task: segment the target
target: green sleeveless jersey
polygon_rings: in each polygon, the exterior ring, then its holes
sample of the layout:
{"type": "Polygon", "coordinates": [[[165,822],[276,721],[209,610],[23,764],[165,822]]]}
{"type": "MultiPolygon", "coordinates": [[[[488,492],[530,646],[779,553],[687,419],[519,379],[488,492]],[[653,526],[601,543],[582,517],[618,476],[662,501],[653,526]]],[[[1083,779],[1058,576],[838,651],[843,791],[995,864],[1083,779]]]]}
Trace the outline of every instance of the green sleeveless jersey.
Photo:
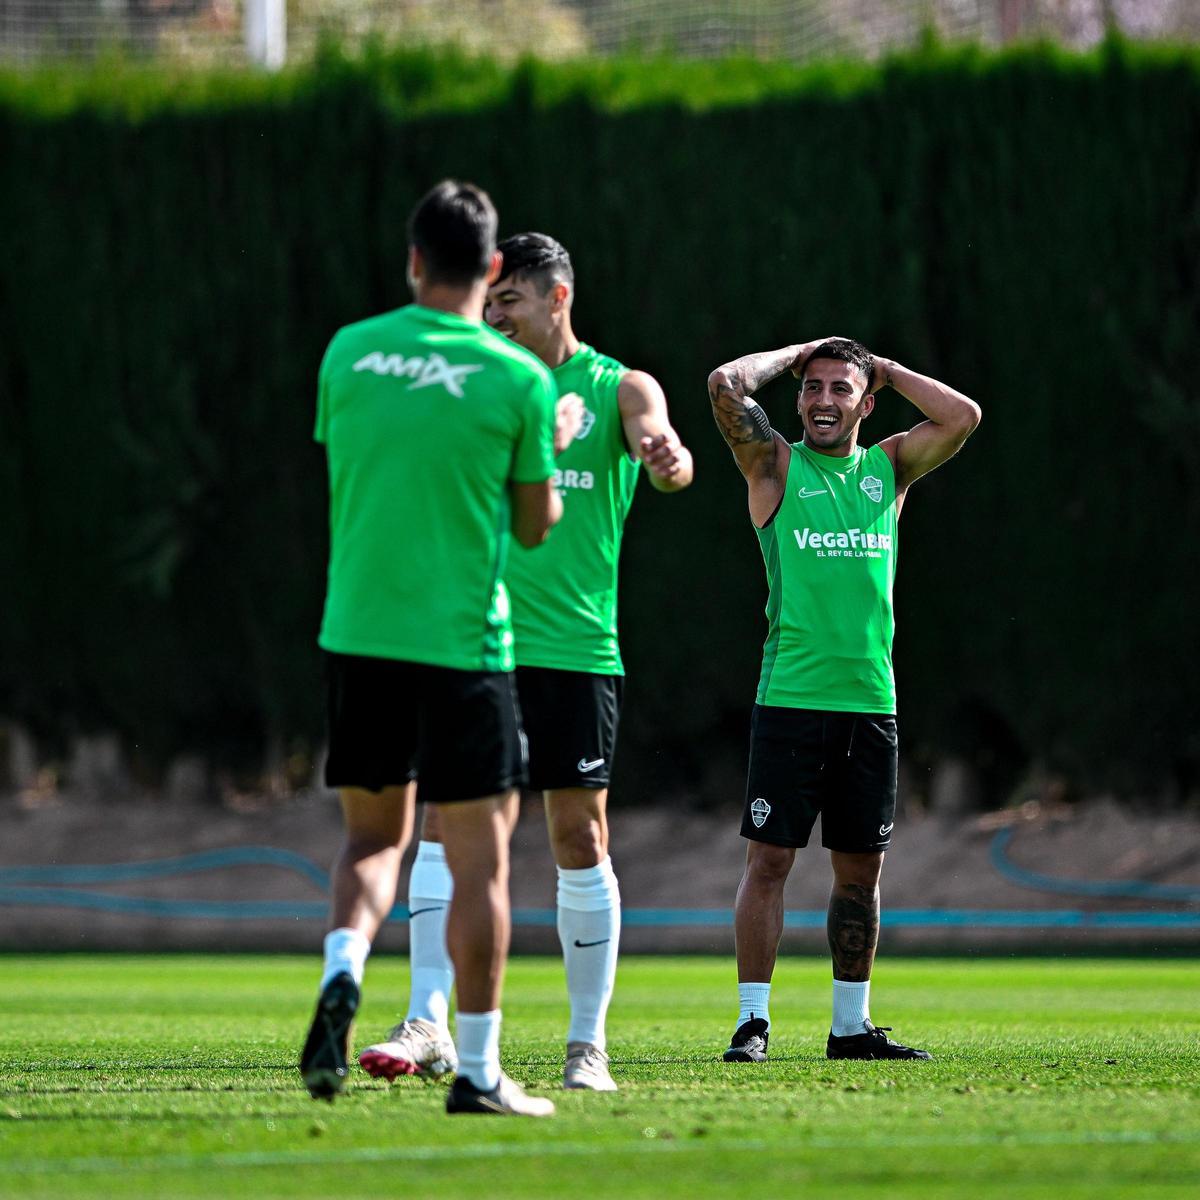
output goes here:
{"type": "Polygon", "coordinates": [[[515,665],[509,601],[502,579],[510,538],[510,484],[543,482],[552,475],[555,389],[549,372],[537,358],[479,322],[416,304],[339,329],[328,347],[320,369],[316,439],[327,447],[330,493],[330,549],[326,601],[318,644],[333,652],[410,661],[463,670],[511,671],[515,665]]]}
{"type": "Polygon", "coordinates": [[[762,705],[848,712],[895,713],[896,700],[891,651],[894,631],[893,590],[898,545],[894,470],[882,448],[857,448],[848,458],[822,455],[797,442],[793,449],[783,499],[773,521],[757,532],[765,561],[769,585],[767,637],[757,699],[762,705]]]}
{"type": "Polygon", "coordinates": [[[582,343],[575,354],[552,372],[560,395],[578,394],[585,407],[583,422],[573,444],[557,457],[554,478],[565,507],[562,518],[545,544],[530,551],[514,544],[505,577],[510,592],[518,665],[553,668],[601,674],[624,674],[617,636],[618,559],[625,520],[632,502],[640,463],[629,454],[618,407],[618,386],[627,368],[582,343]]]}

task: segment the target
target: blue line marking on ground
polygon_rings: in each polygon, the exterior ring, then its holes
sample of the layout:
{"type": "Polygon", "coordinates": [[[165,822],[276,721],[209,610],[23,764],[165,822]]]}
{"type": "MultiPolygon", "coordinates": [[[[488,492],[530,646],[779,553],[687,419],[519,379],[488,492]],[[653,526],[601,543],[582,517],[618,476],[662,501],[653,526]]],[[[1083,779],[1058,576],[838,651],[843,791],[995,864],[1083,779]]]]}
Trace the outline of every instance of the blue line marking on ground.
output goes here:
{"type": "Polygon", "coordinates": [[[306,857],[291,851],[273,847],[250,846],[224,848],[176,857],[139,862],[98,865],[63,865],[0,868],[0,884],[62,884],[119,883],[172,877],[196,872],[243,866],[267,866],[293,870],[311,881],[323,892],[328,892],[330,883],[329,875],[306,857]]]}
{"type": "Polygon", "coordinates": [[[1192,902],[1200,902],[1200,888],[1186,886],[1164,885],[1139,880],[1117,881],[1091,881],[1064,879],[1031,871],[1014,864],[1007,856],[1015,831],[1010,827],[997,832],[990,845],[989,856],[991,864],[1003,877],[1020,886],[1060,895],[1112,898],[1129,898],[1192,902]]]}
{"type": "Polygon", "coordinates": [[[181,919],[225,920],[230,919],[323,919],[329,915],[328,901],[303,902],[293,901],[208,901],[126,896],[62,888],[0,888],[0,906],[62,907],[107,912],[181,919]]]}
{"type": "MultiPolygon", "coordinates": [[[[230,847],[146,862],[97,865],[59,865],[0,868],[0,907],[56,907],[168,919],[236,920],[324,920],[328,911],[327,901],[201,900],[135,896],[86,890],[88,884],[113,884],[162,879],[233,867],[271,867],[294,871],[327,895],[329,874],[300,854],[276,847],[230,847]]],[[[892,928],[1043,929],[1053,928],[1162,929],[1200,929],[1200,913],[1137,911],[921,909],[893,909],[882,912],[881,925],[892,928]]],[[[1027,886],[1060,893],[1179,900],[1200,900],[1200,890],[1134,882],[1106,884],[1059,880],[1024,871],[1008,862],[1005,853],[1013,831],[1003,829],[991,845],[992,864],[1006,877],[1027,886]]],[[[631,908],[623,910],[622,921],[627,928],[729,927],[733,922],[731,909],[661,908],[631,908]]],[[[514,909],[513,921],[516,926],[554,928],[557,921],[556,909],[514,909]]],[[[793,929],[823,929],[827,914],[822,910],[788,910],[784,926],[793,929]]],[[[390,915],[391,920],[408,920],[408,908],[397,904],[390,915]]]]}

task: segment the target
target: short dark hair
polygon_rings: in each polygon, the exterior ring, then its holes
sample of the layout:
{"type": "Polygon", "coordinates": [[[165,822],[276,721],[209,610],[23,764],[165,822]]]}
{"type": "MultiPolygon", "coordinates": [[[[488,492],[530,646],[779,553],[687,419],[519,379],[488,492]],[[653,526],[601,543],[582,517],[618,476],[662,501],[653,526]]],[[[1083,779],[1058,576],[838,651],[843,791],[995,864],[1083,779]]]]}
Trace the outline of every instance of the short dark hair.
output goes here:
{"type": "Polygon", "coordinates": [[[458,285],[471,284],[486,275],[495,248],[498,219],[496,211],[487,193],[473,184],[447,179],[439,183],[426,194],[413,211],[408,224],[409,243],[421,251],[430,281],[458,285]]]}
{"type": "Polygon", "coordinates": [[[565,283],[573,289],[574,272],[569,253],[558,241],[547,235],[534,232],[525,232],[505,238],[498,247],[503,259],[500,278],[514,275],[533,280],[543,295],[557,283],[565,283]]]}
{"type": "Polygon", "coordinates": [[[852,339],[834,338],[820,344],[805,362],[805,373],[809,363],[819,359],[830,359],[847,363],[859,369],[866,382],[866,390],[870,392],[872,383],[873,365],[873,356],[864,345],[852,339]]]}

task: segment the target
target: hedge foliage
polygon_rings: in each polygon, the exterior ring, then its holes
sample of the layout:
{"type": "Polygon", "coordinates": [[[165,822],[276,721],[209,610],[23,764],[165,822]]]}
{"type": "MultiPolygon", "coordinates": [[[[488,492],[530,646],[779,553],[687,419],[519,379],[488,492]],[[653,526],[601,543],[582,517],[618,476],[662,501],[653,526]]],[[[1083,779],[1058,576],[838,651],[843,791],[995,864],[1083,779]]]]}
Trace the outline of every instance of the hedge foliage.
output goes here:
{"type": "MultiPolygon", "coordinates": [[[[707,413],[706,372],[735,355],[827,333],[847,333],[976,397],[985,421],[960,458],[914,488],[902,522],[897,647],[903,734],[914,765],[957,754],[973,759],[996,800],[1038,763],[1088,786],[1162,795],[1197,788],[1197,594],[1190,572],[1200,525],[1200,409],[1195,382],[1200,290],[1200,53],[1113,43],[1086,57],[1035,47],[997,55],[934,48],[874,65],[644,62],[501,66],[450,55],[337,55],[279,75],[165,75],[125,65],[0,77],[0,563],[0,710],[52,739],[92,728],[118,728],[149,771],[186,748],[234,762],[253,762],[267,740],[316,744],[322,720],[315,645],[326,549],[323,460],[310,440],[316,363],[336,326],[404,302],[404,218],[421,191],[445,174],[477,180],[494,195],[505,231],[544,228],[573,250],[579,279],[576,326],[587,341],[664,381],[678,428],[697,456],[697,484],[679,498],[643,493],[632,513],[623,567],[623,632],[631,674],[618,785],[629,800],[685,791],[711,802],[736,798],[763,629],[764,578],[739,476],[707,413]]],[[[867,423],[868,441],[915,422],[917,414],[893,393],[867,423]]],[[[766,392],[777,427],[798,438],[788,386],[766,392]]]]}

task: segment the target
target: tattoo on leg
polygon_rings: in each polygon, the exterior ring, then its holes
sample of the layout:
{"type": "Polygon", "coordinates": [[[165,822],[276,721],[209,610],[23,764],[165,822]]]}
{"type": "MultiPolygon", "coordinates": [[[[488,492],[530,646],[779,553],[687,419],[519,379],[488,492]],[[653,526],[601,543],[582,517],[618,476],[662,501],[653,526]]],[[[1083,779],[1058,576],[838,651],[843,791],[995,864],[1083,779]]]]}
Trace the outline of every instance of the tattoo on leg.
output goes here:
{"type": "Polygon", "coordinates": [[[877,888],[869,888],[855,884],[848,884],[840,887],[835,885],[828,908],[827,933],[833,961],[835,977],[842,980],[860,982],[869,979],[878,940],[879,926],[879,893],[877,888]]]}

